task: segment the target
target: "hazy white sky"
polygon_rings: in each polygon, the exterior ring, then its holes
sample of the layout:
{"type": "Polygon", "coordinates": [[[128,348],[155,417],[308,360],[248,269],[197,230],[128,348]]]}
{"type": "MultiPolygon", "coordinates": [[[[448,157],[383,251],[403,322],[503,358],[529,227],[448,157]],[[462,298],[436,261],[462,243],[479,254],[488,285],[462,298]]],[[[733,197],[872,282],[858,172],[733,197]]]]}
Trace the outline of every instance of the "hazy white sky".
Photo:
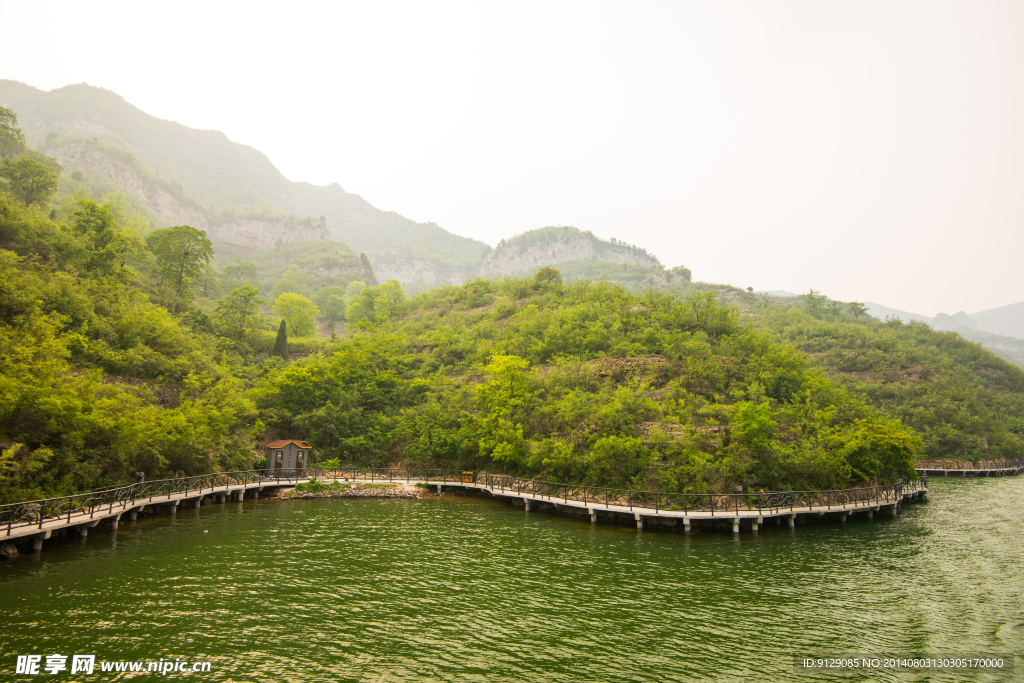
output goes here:
{"type": "Polygon", "coordinates": [[[216,129],[263,152],[292,180],[339,184],[376,205],[492,244],[511,234],[546,225],[571,225],[647,247],[669,266],[686,264],[698,279],[761,289],[821,290],[833,298],[865,300],[922,313],[976,311],[1024,300],[1024,2],[1013,1],[827,2],[524,2],[192,3],[4,3],[0,74],[46,90],[79,81],[111,89],[150,114],[198,128],[216,129]]]}

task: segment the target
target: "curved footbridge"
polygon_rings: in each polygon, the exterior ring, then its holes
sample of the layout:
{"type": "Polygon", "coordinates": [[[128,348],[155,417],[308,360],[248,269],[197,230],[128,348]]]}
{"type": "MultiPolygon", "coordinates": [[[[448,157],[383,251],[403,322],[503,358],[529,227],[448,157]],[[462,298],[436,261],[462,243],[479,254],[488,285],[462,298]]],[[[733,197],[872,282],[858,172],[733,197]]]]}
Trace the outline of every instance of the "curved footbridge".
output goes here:
{"type": "Polygon", "coordinates": [[[84,539],[90,530],[102,525],[115,532],[122,518],[134,521],[140,513],[158,513],[175,514],[181,506],[199,508],[205,502],[225,503],[231,500],[240,502],[245,498],[258,498],[261,492],[269,488],[293,487],[298,483],[309,481],[309,476],[266,477],[264,471],[222,473],[149,482],[99,489],[84,494],[10,504],[0,506],[0,542],[31,538],[34,550],[40,550],[43,541],[55,534],[73,531],[84,539]]]}
{"type": "Polygon", "coordinates": [[[415,469],[310,468],[302,471],[253,471],[221,473],[112,487],[76,495],[0,506],[0,542],[31,539],[35,552],[41,549],[43,542],[54,534],[76,533],[84,539],[90,529],[103,525],[114,532],[123,518],[134,521],[139,513],[175,514],[180,506],[199,508],[204,502],[221,503],[259,497],[262,493],[313,481],[376,484],[384,482],[436,486],[438,494],[451,487],[474,489],[520,504],[528,511],[546,507],[590,518],[591,522],[634,520],[640,530],[647,522],[667,527],[681,524],[688,533],[694,523],[731,524],[734,533],[744,526],[755,532],[767,520],[786,521],[792,529],[799,518],[832,516],[843,522],[849,515],[861,513],[871,518],[877,511],[895,516],[903,503],[923,499],[927,492],[927,474],[918,481],[902,482],[886,487],[869,487],[840,490],[714,494],[661,493],[612,488],[569,485],[480,472],[415,469]]]}
{"type": "Polygon", "coordinates": [[[687,534],[694,523],[731,524],[733,533],[739,533],[742,525],[755,533],[766,520],[785,521],[794,529],[798,518],[831,516],[844,523],[850,514],[862,513],[871,518],[878,512],[895,516],[903,502],[923,501],[927,493],[926,479],[892,486],[842,490],[719,495],[709,494],[667,494],[561,485],[502,476],[484,475],[484,481],[460,485],[485,490],[495,496],[521,500],[526,511],[546,505],[553,506],[556,510],[589,516],[593,524],[603,518],[617,521],[632,518],[638,529],[644,529],[645,521],[667,527],[681,524],[687,534]]]}
{"type": "Polygon", "coordinates": [[[871,519],[877,511],[895,516],[903,503],[924,500],[927,493],[927,477],[886,487],[873,487],[839,490],[721,494],[678,494],[561,484],[486,473],[464,472],[461,477],[424,480],[403,478],[400,472],[364,471],[351,472],[352,480],[368,482],[392,481],[421,482],[437,487],[439,495],[444,487],[461,487],[486,491],[496,497],[511,499],[528,511],[548,506],[560,511],[589,517],[593,524],[602,518],[618,521],[631,518],[641,530],[647,522],[671,527],[681,523],[688,533],[694,523],[731,524],[733,532],[738,533],[743,525],[755,532],[766,520],[773,519],[779,524],[785,518],[790,528],[794,528],[798,518],[832,516],[844,522],[850,514],[862,513],[871,519]]]}

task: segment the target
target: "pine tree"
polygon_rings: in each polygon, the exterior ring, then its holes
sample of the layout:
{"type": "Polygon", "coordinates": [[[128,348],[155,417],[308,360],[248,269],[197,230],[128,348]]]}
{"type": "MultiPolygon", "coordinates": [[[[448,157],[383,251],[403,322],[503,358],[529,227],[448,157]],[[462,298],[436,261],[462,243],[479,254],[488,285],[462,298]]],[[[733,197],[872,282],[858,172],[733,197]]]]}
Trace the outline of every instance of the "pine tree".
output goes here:
{"type": "Polygon", "coordinates": [[[287,335],[286,322],[282,318],[278,331],[273,351],[273,355],[279,356],[284,359],[288,360],[287,335]]]}

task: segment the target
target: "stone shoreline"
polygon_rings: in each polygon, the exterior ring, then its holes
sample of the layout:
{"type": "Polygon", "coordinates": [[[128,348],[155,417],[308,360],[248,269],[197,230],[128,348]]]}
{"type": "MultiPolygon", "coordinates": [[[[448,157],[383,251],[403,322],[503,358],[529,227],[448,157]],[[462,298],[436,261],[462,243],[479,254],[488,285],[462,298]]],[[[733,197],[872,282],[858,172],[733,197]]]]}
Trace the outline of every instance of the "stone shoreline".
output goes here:
{"type": "Polygon", "coordinates": [[[419,499],[433,497],[435,495],[426,488],[405,484],[372,484],[368,485],[356,484],[350,484],[341,489],[335,488],[318,492],[305,492],[294,489],[278,491],[276,497],[280,499],[314,499],[337,498],[362,498],[366,497],[385,498],[396,498],[419,499]]]}

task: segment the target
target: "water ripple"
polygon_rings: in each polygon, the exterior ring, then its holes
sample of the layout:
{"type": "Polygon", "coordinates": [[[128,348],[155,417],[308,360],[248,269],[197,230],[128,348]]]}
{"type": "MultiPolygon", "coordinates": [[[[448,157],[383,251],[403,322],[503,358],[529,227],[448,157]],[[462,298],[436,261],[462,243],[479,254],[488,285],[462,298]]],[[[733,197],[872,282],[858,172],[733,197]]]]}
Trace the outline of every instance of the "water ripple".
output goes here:
{"type": "MultiPolygon", "coordinates": [[[[897,520],[851,518],[846,525],[810,524],[793,531],[768,525],[755,535],[645,531],[520,510],[478,499],[404,500],[256,501],[123,524],[115,534],[92,533],[86,541],[49,541],[42,556],[0,564],[0,636],[7,667],[15,654],[96,654],[99,660],[180,658],[213,662],[207,681],[616,681],[776,681],[837,680],[835,674],[816,679],[791,670],[792,656],[803,653],[909,655],[1021,651],[1024,644],[1024,536],[1019,514],[1010,503],[1024,495],[1024,478],[933,482],[932,503],[909,507],[897,520]]],[[[998,676],[931,673],[928,681],[1000,680],[998,676]]],[[[911,674],[866,677],[856,673],[840,680],[926,680],[911,674]]]]}

